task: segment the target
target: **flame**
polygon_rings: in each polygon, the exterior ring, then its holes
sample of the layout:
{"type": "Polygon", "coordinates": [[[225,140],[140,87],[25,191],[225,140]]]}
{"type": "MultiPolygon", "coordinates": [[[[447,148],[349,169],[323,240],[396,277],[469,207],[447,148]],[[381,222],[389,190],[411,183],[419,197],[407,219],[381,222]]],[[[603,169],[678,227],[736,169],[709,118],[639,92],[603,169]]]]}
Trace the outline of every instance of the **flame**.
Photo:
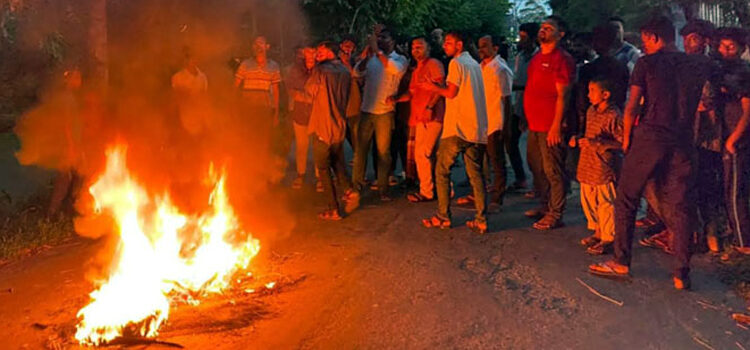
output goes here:
{"type": "Polygon", "coordinates": [[[143,337],[156,337],[160,327],[169,317],[170,296],[180,292],[196,295],[220,292],[229,285],[234,271],[246,268],[260,248],[259,242],[250,235],[239,244],[229,243],[239,237],[245,237],[229,202],[225,187],[225,175],[217,177],[211,166],[209,178],[214,187],[208,201],[208,209],[201,216],[187,216],[172,204],[168,194],[153,198],[145,190],[130,174],[126,165],[126,146],[118,145],[107,150],[106,170],[88,190],[95,200],[95,213],[111,215],[117,225],[119,237],[108,279],[90,294],[91,302],[77,313],[79,321],[75,337],[81,344],[96,345],[108,342],[122,335],[125,328],[143,337]]]}

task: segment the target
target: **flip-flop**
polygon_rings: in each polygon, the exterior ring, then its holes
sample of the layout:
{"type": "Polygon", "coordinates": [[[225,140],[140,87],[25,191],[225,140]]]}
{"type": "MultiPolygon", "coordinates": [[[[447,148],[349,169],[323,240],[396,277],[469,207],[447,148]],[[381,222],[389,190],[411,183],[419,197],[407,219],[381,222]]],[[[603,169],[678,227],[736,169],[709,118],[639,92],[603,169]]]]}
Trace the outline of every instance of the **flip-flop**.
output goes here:
{"type": "Polygon", "coordinates": [[[411,193],[407,195],[407,199],[408,201],[413,203],[426,202],[430,202],[435,200],[435,198],[429,198],[425,196],[418,192],[414,192],[416,193],[411,193]]]}
{"type": "Polygon", "coordinates": [[[474,199],[473,195],[466,195],[468,196],[458,198],[455,202],[459,205],[466,205],[474,203],[474,199]]]}
{"type": "Polygon", "coordinates": [[[330,209],[325,211],[318,214],[319,219],[333,221],[338,221],[344,218],[339,214],[339,212],[338,211],[334,209],[330,209]]]}
{"type": "Polygon", "coordinates": [[[436,215],[422,220],[421,222],[424,227],[429,228],[433,228],[448,229],[451,227],[451,223],[450,219],[442,218],[436,215]]]}
{"type": "Polygon", "coordinates": [[[466,222],[466,226],[472,230],[472,231],[481,235],[486,234],[487,232],[487,223],[485,222],[481,223],[475,220],[471,220],[466,222]]]}
{"type": "Polygon", "coordinates": [[[610,278],[617,279],[625,280],[630,278],[629,267],[625,273],[616,271],[614,266],[615,262],[610,260],[611,261],[607,261],[595,264],[589,265],[588,271],[593,275],[600,277],[610,278]]]}
{"type": "Polygon", "coordinates": [[[600,241],[601,240],[594,235],[590,235],[580,240],[579,242],[582,246],[589,247],[596,244],[600,242],[600,241]]]}

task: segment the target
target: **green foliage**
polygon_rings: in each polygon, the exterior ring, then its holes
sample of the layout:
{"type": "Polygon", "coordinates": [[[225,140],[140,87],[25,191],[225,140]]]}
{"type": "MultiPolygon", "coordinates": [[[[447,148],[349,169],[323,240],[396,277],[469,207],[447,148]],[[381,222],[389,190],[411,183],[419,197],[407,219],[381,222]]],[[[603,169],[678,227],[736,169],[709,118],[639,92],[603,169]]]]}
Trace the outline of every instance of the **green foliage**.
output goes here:
{"type": "Polygon", "coordinates": [[[5,213],[0,213],[0,260],[7,259],[26,254],[58,244],[70,239],[74,236],[74,232],[72,216],[62,214],[53,218],[47,218],[42,209],[46,199],[44,196],[37,196],[28,202],[18,206],[12,211],[5,213]]]}
{"type": "Polygon", "coordinates": [[[432,29],[439,28],[446,30],[461,30],[475,36],[484,33],[498,35],[507,34],[507,18],[510,6],[508,0],[304,0],[303,5],[311,26],[312,33],[315,38],[333,37],[338,38],[345,34],[352,34],[359,38],[365,38],[374,23],[384,23],[392,27],[396,37],[404,39],[412,36],[429,34],[432,29]]]}

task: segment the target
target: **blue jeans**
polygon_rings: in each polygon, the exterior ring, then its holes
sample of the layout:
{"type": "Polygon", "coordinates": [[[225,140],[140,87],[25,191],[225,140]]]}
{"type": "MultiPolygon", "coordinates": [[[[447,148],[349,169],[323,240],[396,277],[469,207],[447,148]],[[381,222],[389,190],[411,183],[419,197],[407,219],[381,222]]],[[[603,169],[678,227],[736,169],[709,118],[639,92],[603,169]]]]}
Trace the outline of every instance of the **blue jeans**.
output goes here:
{"type": "Polygon", "coordinates": [[[478,143],[472,143],[454,136],[455,137],[444,138],[439,141],[439,147],[437,153],[437,162],[435,172],[438,201],[438,216],[445,219],[450,219],[451,215],[450,208],[450,179],[451,169],[459,153],[463,153],[466,170],[473,192],[476,211],[475,220],[480,223],[486,223],[486,208],[485,181],[482,169],[486,149],[486,145],[478,143]]]}
{"type": "Polygon", "coordinates": [[[377,181],[379,192],[386,195],[388,188],[388,176],[391,165],[391,154],[390,150],[392,133],[394,128],[394,112],[377,115],[363,112],[360,117],[357,133],[356,142],[353,171],[353,182],[355,190],[360,192],[365,185],[365,174],[367,162],[367,156],[374,136],[378,156],[377,159],[377,181]]]}

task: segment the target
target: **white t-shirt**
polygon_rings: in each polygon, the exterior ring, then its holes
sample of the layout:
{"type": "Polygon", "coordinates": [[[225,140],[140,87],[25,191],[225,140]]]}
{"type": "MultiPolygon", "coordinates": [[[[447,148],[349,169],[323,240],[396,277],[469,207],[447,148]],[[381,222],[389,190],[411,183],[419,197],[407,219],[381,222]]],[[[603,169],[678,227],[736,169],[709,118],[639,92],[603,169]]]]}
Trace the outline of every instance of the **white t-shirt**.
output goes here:
{"type": "Polygon", "coordinates": [[[394,51],[388,55],[388,64],[384,67],[380,59],[376,56],[371,57],[367,62],[364,71],[360,72],[358,68],[354,68],[354,76],[358,78],[364,77],[364,84],[362,95],[361,111],[373,114],[384,114],[395,110],[395,105],[386,103],[387,98],[396,94],[398,90],[400,81],[407,69],[408,63],[407,59],[394,51]]]}
{"type": "Polygon", "coordinates": [[[175,91],[189,95],[199,94],[207,91],[208,84],[206,75],[198,69],[196,74],[191,73],[188,69],[183,69],[173,75],[171,81],[172,87],[175,91]]]}
{"type": "Polygon", "coordinates": [[[446,82],[458,86],[457,95],[451,99],[446,97],[446,108],[442,138],[447,138],[455,136],[472,143],[487,143],[487,114],[481,66],[465,51],[458,56],[453,58],[450,62],[446,82]]]}
{"type": "Polygon", "coordinates": [[[498,55],[489,62],[482,66],[482,71],[486,101],[488,124],[488,135],[503,129],[504,119],[505,119],[503,98],[511,96],[512,92],[513,78],[514,76],[512,71],[505,61],[501,56],[498,55]]]}

